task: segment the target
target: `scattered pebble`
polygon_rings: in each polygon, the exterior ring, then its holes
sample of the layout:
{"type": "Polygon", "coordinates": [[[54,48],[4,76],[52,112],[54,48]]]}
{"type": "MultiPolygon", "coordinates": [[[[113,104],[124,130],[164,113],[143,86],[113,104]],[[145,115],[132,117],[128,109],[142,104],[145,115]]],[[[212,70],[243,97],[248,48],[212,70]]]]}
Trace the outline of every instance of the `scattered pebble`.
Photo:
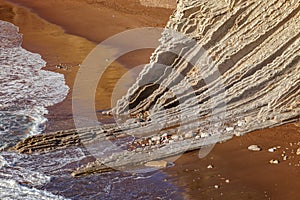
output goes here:
{"type": "Polygon", "coordinates": [[[213,165],[209,165],[208,164],[207,169],[213,169],[215,167],[213,165]]]}
{"type": "Polygon", "coordinates": [[[279,164],[279,160],[275,160],[273,159],[268,162],[271,164],[279,164]]]}
{"type": "Polygon", "coordinates": [[[226,183],[230,183],[230,180],[228,179],[225,180],[226,183]]]}
{"type": "Polygon", "coordinates": [[[300,148],[298,148],[296,152],[296,155],[300,155],[300,148]]]}
{"type": "Polygon", "coordinates": [[[248,150],[253,151],[260,151],[263,149],[257,145],[250,145],[248,148],[248,150]]]}
{"type": "Polygon", "coordinates": [[[217,189],[221,187],[218,185],[214,185],[214,189],[215,187],[217,189]]]}
{"type": "Polygon", "coordinates": [[[284,156],[283,159],[285,162],[288,158],[288,156],[284,156]]]}
{"type": "Polygon", "coordinates": [[[277,147],[272,147],[274,148],[269,148],[268,151],[271,152],[275,152],[277,149],[277,147]]]}

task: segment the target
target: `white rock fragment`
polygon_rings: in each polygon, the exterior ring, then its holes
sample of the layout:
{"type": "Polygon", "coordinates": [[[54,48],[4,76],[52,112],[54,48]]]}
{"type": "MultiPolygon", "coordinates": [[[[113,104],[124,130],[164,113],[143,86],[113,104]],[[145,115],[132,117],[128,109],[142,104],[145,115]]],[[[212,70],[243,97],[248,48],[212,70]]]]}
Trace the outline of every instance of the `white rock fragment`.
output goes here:
{"type": "Polygon", "coordinates": [[[248,148],[248,150],[253,151],[260,151],[263,149],[257,145],[250,145],[248,148]]]}
{"type": "Polygon", "coordinates": [[[235,129],[232,127],[226,127],[226,131],[229,132],[233,131],[235,129]]]}
{"type": "Polygon", "coordinates": [[[225,180],[226,183],[230,183],[230,180],[228,179],[225,180]]]}
{"type": "Polygon", "coordinates": [[[215,187],[217,189],[221,187],[218,185],[214,185],[214,189],[215,187]]]}
{"type": "Polygon", "coordinates": [[[208,164],[207,169],[211,169],[215,167],[213,165],[209,165],[208,164]]]}
{"type": "Polygon", "coordinates": [[[201,133],[201,138],[209,137],[209,133],[201,133]]]}
{"type": "Polygon", "coordinates": [[[296,152],[296,155],[300,155],[300,148],[298,148],[296,152]]]}
{"type": "Polygon", "coordinates": [[[279,160],[278,160],[273,159],[268,162],[271,164],[279,164],[279,160]]]}
{"type": "Polygon", "coordinates": [[[240,120],[237,122],[237,126],[242,127],[245,125],[245,122],[240,120]]]}
{"type": "Polygon", "coordinates": [[[153,141],[160,141],[161,137],[160,139],[160,136],[155,136],[150,139],[153,141]]]}
{"type": "Polygon", "coordinates": [[[166,168],[168,166],[168,162],[163,160],[159,161],[151,161],[146,163],[145,166],[149,167],[158,168],[166,168]]]}
{"type": "Polygon", "coordinates": [[[275,152],[277,149],[277,147],[272,147],[274,148],[270,148],[269,147],[268,152],[275,152]]]}

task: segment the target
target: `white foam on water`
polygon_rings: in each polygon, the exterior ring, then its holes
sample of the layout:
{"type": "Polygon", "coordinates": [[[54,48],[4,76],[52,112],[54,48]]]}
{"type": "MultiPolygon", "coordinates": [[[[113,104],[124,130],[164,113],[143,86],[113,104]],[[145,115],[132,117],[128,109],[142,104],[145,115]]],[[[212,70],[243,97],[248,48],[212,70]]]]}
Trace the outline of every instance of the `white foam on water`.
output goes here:
{"type": "Polygon", "coordinates": [[[64,200],[65,198],[51,193],[43,190],[39,190],[35,188],[29,188],[25,186],[23,186],[19,184],[14,180],[0,179],[0,199],[3,200],[53,200],[64,200]]]}
{"type": "MultiPolygon", "coordinates": [[[[26,50],[21,47],[22,41],[22,36],[19,32],[19,28],[10,23],[6,22],[0,20],[0,138],[0,150],[15,144],[16,142],[29,136],[41,133],[44,130],[47,119],[43,116],[48,112],[46,107],[53,105],[62,101],[68,93],[69,89],[65,82],[64,75],[48,71],[41,70],[46,64],[39,54],[33,53],[26,50]]],[[[36,160],[32,156],[9,152],[0,152],[0,199],[23,199],[33,200],[60,199],[64,198],[36,188],[35,187],[44,185],[50,182],[51,176],[45,174],[45,170],[39,166],[44,161],[36,160]]]]}
{"type": "Polygon", "coordinates": [[[0,154],[0,169],[5,166],[7,166],[8,163],[7,162],[0,154]]]}
{"type": "Polygon", "coordinates": [[[15,164],[22,158],[26,158],[28,156],[14,153],[2,152],[0,156],[0,199],[12,199],[10,200],[23,199],[33,200],[38,199],[64,199],[63,197],[54,195],[46,191],[36,189],[34,186],[38,186],[43,185],[49,182],[51,178],[42,173],[29,170],[15,164]],[[5,156],[9,156],[14,159],[5,160],[5,156]]]}
{"type": "Polygon", "coordinates": [[[64,75],[48,71],[41,70],[46,64],[39,54],[33,53],[26,50],[21,47],[22,39],[22,35],[18,33],[19,29],[11,23],[5,22],[0,20],[0,134],[1,138],[0,143],[0,149],[10,146],[17,141],[31,135],[40,133],[44,130],[47,119],[43,116],[48,113],[46,107],[53,105],[62,101],[68,93],[69,89],[65,82],[64,75]]]}

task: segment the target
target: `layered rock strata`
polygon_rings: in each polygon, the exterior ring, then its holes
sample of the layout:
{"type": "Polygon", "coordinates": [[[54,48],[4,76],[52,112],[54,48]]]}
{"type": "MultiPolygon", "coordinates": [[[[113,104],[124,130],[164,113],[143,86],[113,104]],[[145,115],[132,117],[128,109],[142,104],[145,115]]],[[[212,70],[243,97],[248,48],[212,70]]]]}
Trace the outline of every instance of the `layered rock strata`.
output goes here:
{"type": "Polygon", "coordinates": [[[176,10],[171,17],[161,38],[161,45],[157,48],[152,56],[151,61],[143,70],[134,84],[111,112],[123,120],[121,125],[113,124],[99,127],[53,133],[33,137],[19,143],[14,149],[23,152],[29,152],[59,148],[80,143],[80,141],[87,145],[96,141],[115,140],[132,137],[132,141],[123,146],[127,151],[114,152],[106,157],[77,170],[72,174],[75,176],[106,171],[125,166],[142,164],[150,160],[155,160],[179,154],[185,151],[200,148],[204,146],[228,139],[234,134],[241,135],[255,130],[300,120],[300,2],[296,0],[237,0],[233,1],[191,0],[179,0],[176,10]]]}

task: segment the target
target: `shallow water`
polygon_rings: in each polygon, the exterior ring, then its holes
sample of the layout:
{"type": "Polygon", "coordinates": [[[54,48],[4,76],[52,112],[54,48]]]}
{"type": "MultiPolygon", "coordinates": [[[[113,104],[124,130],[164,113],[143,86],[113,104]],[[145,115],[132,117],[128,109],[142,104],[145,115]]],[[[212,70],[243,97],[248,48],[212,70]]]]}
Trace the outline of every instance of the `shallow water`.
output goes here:
{"type": "MultiPolygon", "coordinates": [[[[41,69],[46,64],[39,54],[32,53],[22,48],[22,35],[18,33],[19,28],[8,22],[0,21],[0,98],[0,150],[11,146],[21,139],[28,137],[28,136],[41,133],[45,127],[44,125],[47,120],[44,116],[47,112],[46,106],[50,106],[60,102],[64,99],[68,92],[69,88],[65,84],[64,77],[60,74],[42,70],[41,69]]],[[[36,189],[31,187],[42,185],[50,181],[50,177],[39,171],[21,166],[21,160],[25,158],[27,163],[27,156],[12,153],[0,152],[0,199],[64,199],[48,192],[36,189]],[[20,183],[29,184],[29,187],[24,186],[20,183]]],[[[31,167],[35,165],[30,164],[31,167]]]]}
{"type": "Polygon", "coordinates": [[[46,65],[46,63],[39,54],[32,53],[26,50],[21,47],[22,41],[22,35],[18,33],[18,29],[19,28],[8,22],[0,21],[0,89],[0,136],[1,134],[0,148],[2,149],[13,144],[17,141],[27,136],[41,133],[45,129],[44,125],[47,119],[43,117],[47,112],[46,106],[50,106],[60,102],[66,97],[69,89],[65,83],[63,75],[40,69],[46,65]]]}

